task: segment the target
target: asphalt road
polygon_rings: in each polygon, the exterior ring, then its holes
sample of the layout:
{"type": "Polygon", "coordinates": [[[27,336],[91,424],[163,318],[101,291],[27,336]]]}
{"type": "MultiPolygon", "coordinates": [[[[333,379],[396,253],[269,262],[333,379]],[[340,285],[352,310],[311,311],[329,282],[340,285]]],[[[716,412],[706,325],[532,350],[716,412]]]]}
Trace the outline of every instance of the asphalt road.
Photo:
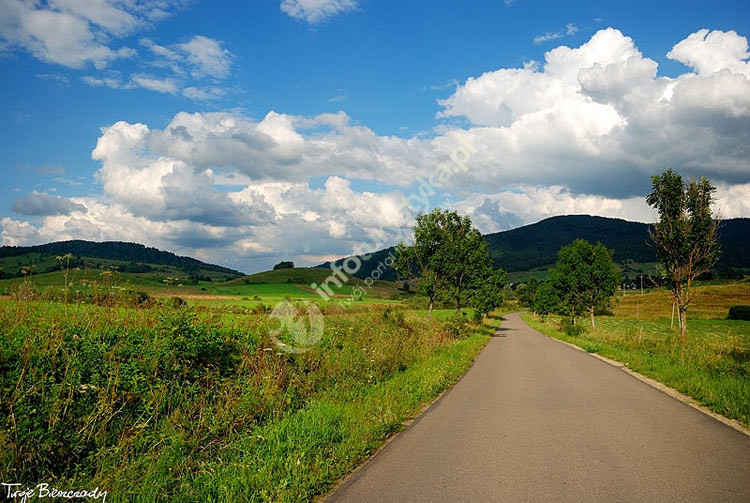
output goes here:
{"type": "Polygon", "coordinates": [[[510,502],[529,501],[552,502],[622,501],[645,502],[750,502],[750,438],[741,433],[651,387],[614,366],[541,335],[524,324],[517,315],[510,315],[467,373],[450,391],[327,499],[331,502],[510,502]]]}

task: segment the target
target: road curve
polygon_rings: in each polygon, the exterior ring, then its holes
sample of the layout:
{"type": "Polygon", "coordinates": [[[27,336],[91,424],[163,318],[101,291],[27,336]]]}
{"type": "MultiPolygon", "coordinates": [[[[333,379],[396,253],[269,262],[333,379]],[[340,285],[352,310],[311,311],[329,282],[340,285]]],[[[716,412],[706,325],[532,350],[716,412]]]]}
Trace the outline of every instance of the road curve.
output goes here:
{"type": "Polygon", "coordinates": [[[636,379],[620,369],[553,340],[527,327],[516,314],[507,316],[499,330],[464,377],[416,421],[325,500],[329,502],[516,502],[520,501],[559,502],[617,501],[750,502],[750,438],[636,379]]]}

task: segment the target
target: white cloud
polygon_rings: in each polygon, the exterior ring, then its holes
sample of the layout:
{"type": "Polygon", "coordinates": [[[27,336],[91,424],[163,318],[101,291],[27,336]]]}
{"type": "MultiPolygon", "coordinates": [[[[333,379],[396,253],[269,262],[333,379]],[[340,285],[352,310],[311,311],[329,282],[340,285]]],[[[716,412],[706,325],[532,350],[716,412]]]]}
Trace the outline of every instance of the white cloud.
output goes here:
{"type": "Polygon", "coordinates": [[[568,23],[564,30],[559,30],[555,32],[548,32],[544,34],[536,36],[533,40],[534,43],[537,44],[543,43],[549,41],[560,39],[566,36],[571,36],[579,31],[578,27],[572,23],[568,23]]]}
{"type": "MultiPolygon", "coordinates": [[[[441,101],[443,118],[450,119],[431,133],[409,138],[382,136],[352,121],[344,112],[308,117],[271,112],[259,120],[232,113],[177,113],[162,130],[122,121],[103,129],[92,156],[102,165],[97,175],[104,191],[100,197],[70,200],[86,207],[86,212],[43,216],[38,227],[11,219],[2,220],[4,244],[81,235],[112,239],[131,239],[207,257],[248,270],[269,266],[278,258],[293,258],[299,262],[394,244],[413,221],[407,196],[420,190],[418,181],[454,164],[450,154],[465,159],[466,172],[458,169],[431,199],[435,205],[454,200],[453,207],[468,212],[483,231],[501,230],[558,214],[584,213],[646,221],[654,219],[652,210],[643,203],[652,175],[672,166],[688,178],[707,175],[717,186],[717,208],[724,217],[750,216],[750,174],[746,160],[750,157],[750,81],[739,64],[743,53],[724,50],[727,44],[700,45],[701,51],[715,48],[722,63],[706,70],[670,78],[658,76],[658,63],[640,53],[634,41],[614,29],[601,30],[579,48],[559,47],[547,52],[543,65],[530,63],[521,68],[501,68],[464,81],[448,99],[441,101]],[[460,129],[449,120],[456,117],[469,124],[460,129]],[[361,190],[361,183],[389,189],[361,190]]],[[[177,61],[182,56],[175,46],[151,49],[177,61]]],[[[690,51],[695,65],[705,57],[690,51]]],[[[196,99],[208,88],[195,87],[196,99]]],[[[189,92],[176,85],[174,92],[189,92]]]]}
{"type": "Polygon", "coordinates": [[[136,74],[132,75],[128,84],[129,87],[140,87],[145,89],[167,94],[176,94],[179,89],[179,83],[176,79],[168,77],[166,78],[160,78],[144,74],[136,74]]]}
{"type": "Polygon", "coordinates": [[[100,70],[116,59],[134,57],[137,53],[130,47],[113,48],[112,39],[124,37],[149,26],[151,22],[167,16],[177,5],[167,7],[162,0],[148,0],[136,3],[110,0],[51,0],[45,3],[19,0],[0,0],[0,42],[9,47],[21,47],[43,61],[79,69],[90,63],[100,70]]]}
{"type": "Polygon", "coordinates": [[[231,63],[231,57],[229,51],[221,47],[220,41],[196,34],[190,41],[178,45],[179,49],[184,52],[187,61],[190,65],[193,76],[198,78],[208,76],[221,79],[229,75],[231,63]]]}
{"type": "Polygon", "coordinates": [[[99,20],[107,26],[98,25],[87,18],[81,5],[60,5],[61,10],[54,10],[49,6],[44,7],[17,0],[0,0],[0,36],[7,44],[24,48],[43,61],[54,63],[73,68],[82,68],[86,63],[91,63],[98,68],[102,68],[114,59],[134,57],[135,53],[132,48],[122,47],[114,50],[100,40],[110,33],[112,25],[119,31],[128,31],[130,15],[123,11],[119,11],[119,20],[116,16],[99,20]]]}
{"type": "Polygon", "coordinates": [[[576,193],[595,193],[618,198],[643,193],[648,187],[648,175],[673,167],[688,173],[696,173],[733,183],[748,180],[747,161],[750,154],[747,132],[750,128],[750,82],[745,74],[733,72],[737,62],[727,58],[717,73],[706,75],[685,74],[673,79],[657,76],[657,62],[643,56],[630,38],[611,28],[597,32],[588,42],[577,48],[559,47],[547,52],[544,65],[528,64],[523,68],[497,70],[468,80],[449,98],[440,102],[444,107],[440,117],[463,117],[475,126],[463,133],[478,148],[464,183],[496,188],[515,184],[564,185],[576,193]]]}
{"type": "MultiPolygon", "coordinates": [[[[20,0],[0,0],[0,50],[24,49],[42,61],[82,70],[91,64],[100,71],[118,59],[135,58],[138,54],[135,49],[125,46],[115,48],[116,40],[151,27],[153,22],[164,19],[183,2],[166,2],[162,0],[148,0],[136,2],[116,0],[51,0],[45,3],[20,0]]],[[[82,76],[81,81],[92,86],[104,86],[115,89],[141,88],[168,94],[181,94],[188,98],[203,101],[222,95],[224,91],[215,86],[200,85],[202,79],[220,80],[230,76],[232,56],[220,41],[197,34],[186,42],[169,46],[160,45],[148,38],[142,38],[140,44],[150,50],[155,59],[147,66],[167,71],[167,75],[154,75],[142,68],[127,78],[113,77],[112,72],[82,76]]]]}
{"type": "Polygon", "coordinates": [[[701,75],[712,74],[725,69],[750,77],[750,63],[746,61],[750,56],[747,39],[733,31],[724,32],[717,30],[711,31],[703,29],[690,35],[685,39],[674,46],[666,56],[694,69],[701,75]]]}
{"type": "Polygon", "coordinates": [[[306,21],[311,24],[315,24],[320,23],[338,14],[351,11],[357,8],[357,2],[354,0],[282,0],[280,6],[281,11],[293,18],[306,21]]]}

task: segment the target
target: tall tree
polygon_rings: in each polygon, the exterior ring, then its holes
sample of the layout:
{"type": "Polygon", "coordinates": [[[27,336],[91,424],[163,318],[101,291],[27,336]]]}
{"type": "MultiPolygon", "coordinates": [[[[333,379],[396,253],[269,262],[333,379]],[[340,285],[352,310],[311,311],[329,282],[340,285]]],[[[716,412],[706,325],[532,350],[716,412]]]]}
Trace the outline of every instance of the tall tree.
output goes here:
{"type": "Polygon", "coordinates": [[[595,329],[595,311],[608,305],[617,288],[620,276],[612,261],[613,252],[600,243],[593,245],[583,239],[579,239],[559,250],[557,263],[551,274],[552,287],[563,308],[570,314],[573,323],[577,314],[589,312],[592,328],[595,329]]]}
{"type": "Polygon", "coordinates": [[[702,274],[710,271],[717,261],[721,252],[717,239],[718,221],[713,218],[711,208],[715,187],[704,177],[686,184],[680,175],[670,169],[659,175],[652,176],[652,190],[645,201],[659,212],[660,218],[650,231],[650,235],[657,247],[658,255],[665,269],[665,279],[678,307],[681,335],[683,341],[687,340],[686,314],[689,306],[693,299],[691,288],[695,279],[702,274]]]}

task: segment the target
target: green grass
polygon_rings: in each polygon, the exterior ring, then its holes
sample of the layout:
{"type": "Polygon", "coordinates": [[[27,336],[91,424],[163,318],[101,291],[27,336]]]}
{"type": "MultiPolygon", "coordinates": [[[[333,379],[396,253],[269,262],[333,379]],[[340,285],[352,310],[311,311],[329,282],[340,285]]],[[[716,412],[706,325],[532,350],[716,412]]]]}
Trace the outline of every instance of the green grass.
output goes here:
{"type": "Polygon", "coordinates": [[[470,333],[453,321],[428,320],[421,312],[373,306],[331,310],[325,317],[324,338],[306,353],[292,355],[279,352],[268,336],[269,317],[261,315],[202,312],[160,305],[147,309],[0,300],[0,443],[0,480],[45,481],[60,487],[102,487],[110,491],[109,501],[301,501],[328,490],[338,477],[345,475],[466,370],[500,319],[496,316],[470,333]]]}
{"type": "Polygon", "coordinates": [[[633,370],[655,379],[691,397],[716,412],[736,420],[750,428],[750,322],[725,319],[729,304],[747,303],[748,284],[731,284],[700,287],[697,294],[703,303],[697,302],[688,316],[688,344],[682,344],[676,325],[670,329],[670,303],[663,291],[653,291],[643,296],[633,296],[620,299],[613,317],[598,317],[596,321],[597,329],[593,332],[585,319],[580,321],[586,328],[580,336],[569,336],[560,330],[559,318],[550,316],[545,320],[533,315],[526,314],[522,317],[532,327],[550,336],[576,345],[586,350],[621,362],[633,370]]]}

